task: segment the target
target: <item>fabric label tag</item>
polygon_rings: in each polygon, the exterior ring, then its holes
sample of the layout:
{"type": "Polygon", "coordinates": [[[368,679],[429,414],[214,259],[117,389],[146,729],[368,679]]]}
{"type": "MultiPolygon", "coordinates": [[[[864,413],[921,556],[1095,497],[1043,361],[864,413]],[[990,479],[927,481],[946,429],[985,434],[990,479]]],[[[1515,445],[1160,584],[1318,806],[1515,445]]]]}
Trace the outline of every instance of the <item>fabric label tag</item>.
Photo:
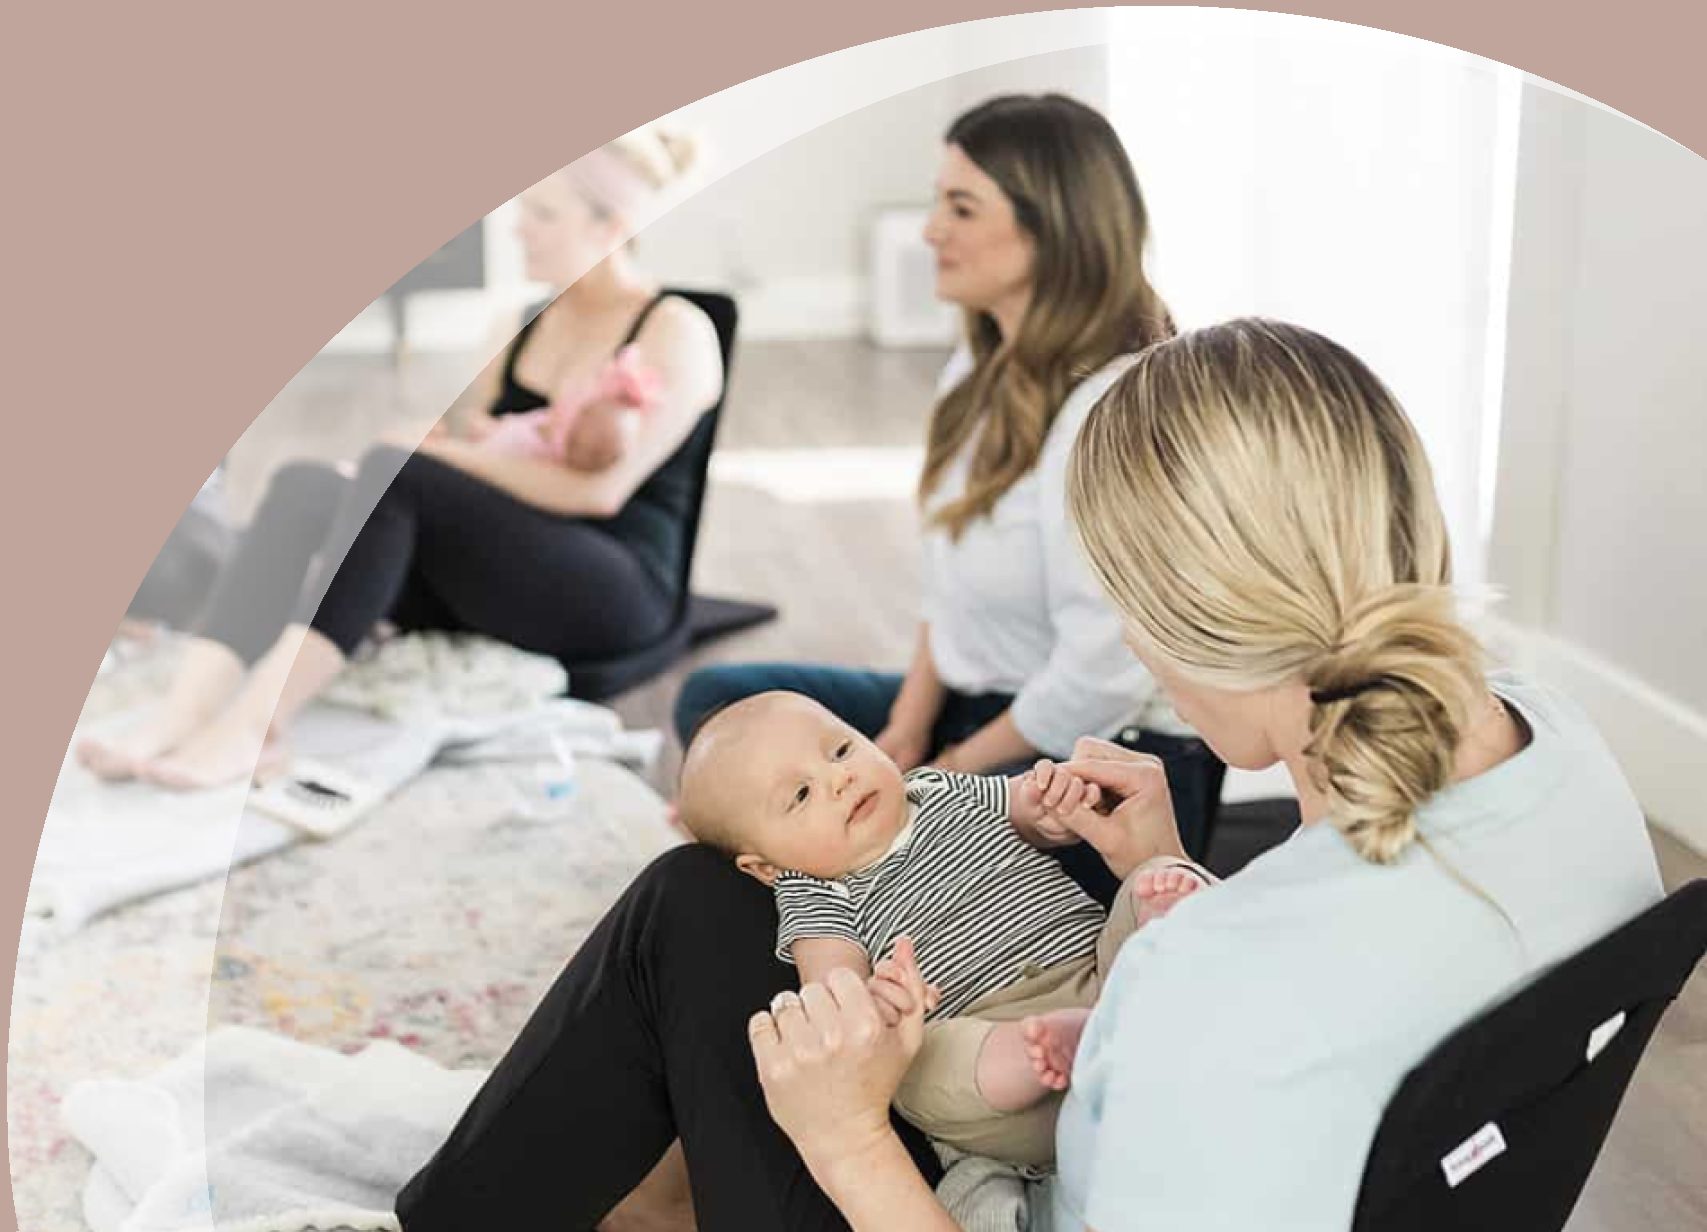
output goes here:
{"type": "Polygon", "coordinates": [[[1490,1122],[1441,1160],[1441,1165],[1449,1188],[1455,1188],[1470,1176],[1506,1150],[1506,1143],[1497,1124],[1490,1122]]]}

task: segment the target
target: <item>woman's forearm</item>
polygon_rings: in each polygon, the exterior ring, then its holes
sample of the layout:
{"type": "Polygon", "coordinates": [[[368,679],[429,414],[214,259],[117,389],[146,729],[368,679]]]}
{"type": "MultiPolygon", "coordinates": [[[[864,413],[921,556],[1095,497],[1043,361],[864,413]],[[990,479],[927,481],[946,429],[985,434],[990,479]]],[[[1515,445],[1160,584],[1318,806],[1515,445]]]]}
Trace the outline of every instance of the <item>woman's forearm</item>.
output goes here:
{"type": "Polygon", "coordinates": [[[451,439],[429,439],[418,448],[422,452],[475,477],[536,508],[562,516],[609,517],[614,515],[619,504],[615,488],[602,474],[581,473],[565,467],[499,453],[470,442],[451,439]]]}
{"type": "Polygon", "coordinates": [[[957,1224],[938,1200],[897,1136],[890,1130],[863,1150],[843,1152],[831,1160],[806,1162],[815,1179],[855,1232],[960,1232],[957,1224]]]}
{"type": "Polygon", "coordinates": [[[948,768],[967,773],[983,773],[997,768],[1035,759],[1040,753],[1019,731],[1009,711],[1005,711],[947,753],[948,768]]]}
{"type": "Polygon", "coordinates": [[[930,649],[929,624],[921,623],[913,657],[891,710],[891,721],[898,719],[914,727],[927,730],[934,725],[941,711],[946,695],[946,690],[936,672],[930,649]]]}

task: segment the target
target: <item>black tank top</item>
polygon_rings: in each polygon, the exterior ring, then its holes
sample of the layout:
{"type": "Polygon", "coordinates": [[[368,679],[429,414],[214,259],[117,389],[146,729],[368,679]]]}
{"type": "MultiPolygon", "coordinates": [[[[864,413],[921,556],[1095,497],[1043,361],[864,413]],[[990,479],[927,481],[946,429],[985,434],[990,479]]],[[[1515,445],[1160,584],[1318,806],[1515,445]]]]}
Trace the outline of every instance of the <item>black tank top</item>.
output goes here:
{"type": "MultiPolygon", "coordinates": [[[[576,518],[578,522],[608,534],[629,548],[672,600],[678,597],[682,561],[695,492],[700,482],[690,445],[699,434],[703,419],[677,450],[643,481],[620,511],[610,519],[576,518]]],[[[499,394],[490,411],[495,417],[537,410],[548,405],[551,399],[517,381],[515,371],[518,357],[546,304],[535,306],[507,352],[499,394]]],[[[650,300],[637,316],[617,349],[634,342],[654,308],[668,296],[667,291],[650,300]]]]}

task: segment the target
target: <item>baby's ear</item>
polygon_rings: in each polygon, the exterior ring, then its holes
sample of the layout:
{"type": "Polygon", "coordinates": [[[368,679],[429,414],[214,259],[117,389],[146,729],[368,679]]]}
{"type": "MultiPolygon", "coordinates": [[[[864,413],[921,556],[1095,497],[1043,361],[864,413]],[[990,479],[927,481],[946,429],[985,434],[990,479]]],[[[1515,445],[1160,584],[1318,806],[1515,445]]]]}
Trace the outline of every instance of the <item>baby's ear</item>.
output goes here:
{"type": "Polygon", "coordinates": [[[774,886],[780,870],[758,855],[743,854],[736,857],[736,866],[743,872],[768,886],[774,886]]]}

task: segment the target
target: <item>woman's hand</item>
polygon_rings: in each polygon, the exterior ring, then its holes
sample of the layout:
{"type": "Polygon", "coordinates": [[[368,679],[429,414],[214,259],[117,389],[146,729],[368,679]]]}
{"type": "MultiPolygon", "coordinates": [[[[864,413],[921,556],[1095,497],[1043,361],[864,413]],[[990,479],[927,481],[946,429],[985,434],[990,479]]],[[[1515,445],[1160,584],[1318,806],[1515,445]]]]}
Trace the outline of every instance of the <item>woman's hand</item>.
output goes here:
{"type": "Polygon", "coordinates": [[[1029,839],[1041,846],[1058,846],[1078,843],[1080,831],[1100,823],[1100,818],[1093,815],[1102,799],[1099,788],[1078,778],[1048,759],[1039,759],[1029,772],[1013,780],[1010,812],[1014,822],[1029,839]],[[1088,815],[1075,820],[1074,815],[1082,812],[1088,815]]]}
{"type": "Polygon", "coordinates": [[[1055,816],[1097,851],[1114,874],[1124,880],[1138,866],[1158,856],[1184,857],[1165,772],[1159,758],[1086,736],[1075,743],[1074,758],[1061,768],[1080,781],[1097,789],[1098,800],[1089,808],[1080,808],[1066,816],[1055,816]]]}
{"type": "Polygon", "coordinates": [[[799,994],[784,992],[749,1021],[749,1035],[768,1109],[816,1175],[839,1159],[878,1149],[891,1134],[889,1107],[904,1073],[921,1045],[928,995],[909,937],[898,939],[892,958],[880,964],[874,976],[884,981],[886,1006],[894,1015],[895,1026],[885,1026],[885,1011],[859,974],[842,967],[832,971],[823,983],[808,983],[799,994]]]}

